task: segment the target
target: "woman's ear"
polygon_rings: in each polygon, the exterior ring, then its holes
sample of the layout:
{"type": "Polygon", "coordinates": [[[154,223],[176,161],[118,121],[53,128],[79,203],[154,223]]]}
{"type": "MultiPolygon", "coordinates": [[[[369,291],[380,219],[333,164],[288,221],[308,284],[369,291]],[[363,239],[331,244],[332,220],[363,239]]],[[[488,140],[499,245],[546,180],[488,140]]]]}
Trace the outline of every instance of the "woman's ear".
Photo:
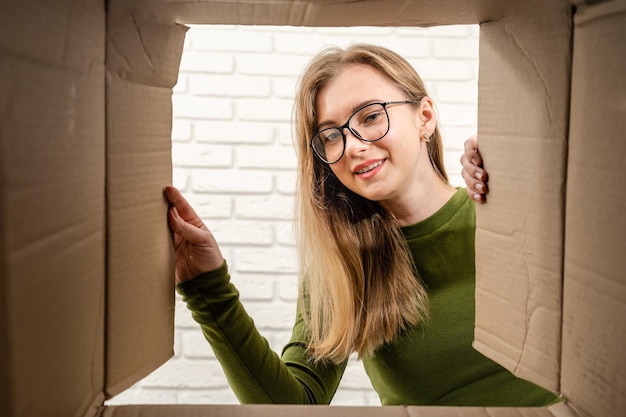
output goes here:
{"type": "Polygon", "coordinates": [[[434,103],[430,97],[426,96],[420,101],[417,115],[418,121],[417,119],[418,127],[420,130],[420,137],[423,137],[425,133],[429,138],[433,133],[437,125],[436,113],[434,103]]]}

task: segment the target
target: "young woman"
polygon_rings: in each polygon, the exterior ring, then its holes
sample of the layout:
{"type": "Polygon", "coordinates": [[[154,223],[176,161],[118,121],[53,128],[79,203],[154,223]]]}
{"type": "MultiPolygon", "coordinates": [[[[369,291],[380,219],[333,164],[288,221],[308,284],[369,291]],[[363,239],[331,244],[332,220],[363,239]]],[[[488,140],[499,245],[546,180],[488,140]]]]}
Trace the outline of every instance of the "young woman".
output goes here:
{"type": "Polygon", "coordinates": [[[330,403],[351,353],[357,352],[383,405],[400,404],[501,406],[543,406],[559,400],[553,394],[516,377],[472,348],[474,317],[474,205],[465,190],[449,186],[443,164],[441,136],[437,126],[433,101],[429,98],[420,77],[404,59],[387,49],[368,45],[356,45],[345,50],[333,48],[321,52],[305,70],[296,99],[295,115],[299,168],[299,258],[302,276],[298,310],[291,339],[279,357],[272,351],[239,301],[237,289],[229,282],[228,268],[212,235],[180,193],[171,186],[164,190],[171,204],[168,218],[175,242],[177,287],[222,365],[232,388],[242,403],[330,403]]]}

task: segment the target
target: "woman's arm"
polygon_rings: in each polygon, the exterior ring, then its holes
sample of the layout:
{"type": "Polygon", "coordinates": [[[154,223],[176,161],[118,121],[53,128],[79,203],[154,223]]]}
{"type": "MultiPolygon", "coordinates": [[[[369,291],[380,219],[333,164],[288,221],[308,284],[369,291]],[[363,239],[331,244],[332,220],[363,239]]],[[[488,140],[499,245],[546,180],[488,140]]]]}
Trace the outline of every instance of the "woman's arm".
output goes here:
{"type": "Polygon", "coordinates": [[[308,342],[303,322],[298,315],[290,343],[283,350],[283,360],[271,349],[266,339],[261,336],[239,299],[239,292],[231,282],[227,267],[215,238],[180,192],[175,187],[167,186],[164,191],[170,203],[168,218],[175,250],[175,279],[178,291],[183,297],[220,363],[234,392],[242,403],[272,403],[327,404],[331,401],[346,365],[312,365],[306,352],[308,342]]]}

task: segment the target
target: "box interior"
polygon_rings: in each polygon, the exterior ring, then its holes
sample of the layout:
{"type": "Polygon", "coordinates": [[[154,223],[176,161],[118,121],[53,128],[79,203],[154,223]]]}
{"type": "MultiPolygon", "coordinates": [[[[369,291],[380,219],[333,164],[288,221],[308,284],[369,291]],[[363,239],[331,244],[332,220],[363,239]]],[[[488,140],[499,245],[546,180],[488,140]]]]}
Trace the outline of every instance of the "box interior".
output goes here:
{"type": "Polygon", "coordinates": [[[626,0],[604,2],[461,0],[265,1],[133,1],[85,2],[37,0],[4,5],[0,21],[0,279],[0,328],[4,337],[0,346],[0,407],[11,416],[138,416],[294,414],[289,406],[103,406],[104,400],[119,393],[165,362],[173,353],[173,258],[161,187],[171,181],[171,94],[177,75],[187,23],[320,26],[421,26],[476,23],[481,24],[478,136],[490,179],[489,203],[477,209],[477,302],[475,348],[517,374],[564,396],[566,402],[548,408],[506,409],[415,407],[349,408],[316,406],[296,408],[308,414],[443,416],[614,416],[626,414],[626,361],[621,351],[626,339],[624,257],[626,222],[622,215],[626,200],[615,186],[624,181],[626,62],[623,47],[626,36],[626,0]]]}

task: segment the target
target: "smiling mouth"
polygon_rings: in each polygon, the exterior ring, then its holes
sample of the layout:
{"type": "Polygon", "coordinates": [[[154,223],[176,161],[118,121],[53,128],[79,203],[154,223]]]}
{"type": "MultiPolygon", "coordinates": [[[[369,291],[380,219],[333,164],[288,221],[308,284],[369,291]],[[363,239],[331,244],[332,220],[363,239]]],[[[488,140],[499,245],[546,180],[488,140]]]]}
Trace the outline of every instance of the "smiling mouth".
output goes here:
{"type": "Polygon", "coordinates": [[[354,172],[357,174],[362,174],[370,171],[383,164],[384,160],[382,160],[371,164],[357,171],[354,172]]]}

